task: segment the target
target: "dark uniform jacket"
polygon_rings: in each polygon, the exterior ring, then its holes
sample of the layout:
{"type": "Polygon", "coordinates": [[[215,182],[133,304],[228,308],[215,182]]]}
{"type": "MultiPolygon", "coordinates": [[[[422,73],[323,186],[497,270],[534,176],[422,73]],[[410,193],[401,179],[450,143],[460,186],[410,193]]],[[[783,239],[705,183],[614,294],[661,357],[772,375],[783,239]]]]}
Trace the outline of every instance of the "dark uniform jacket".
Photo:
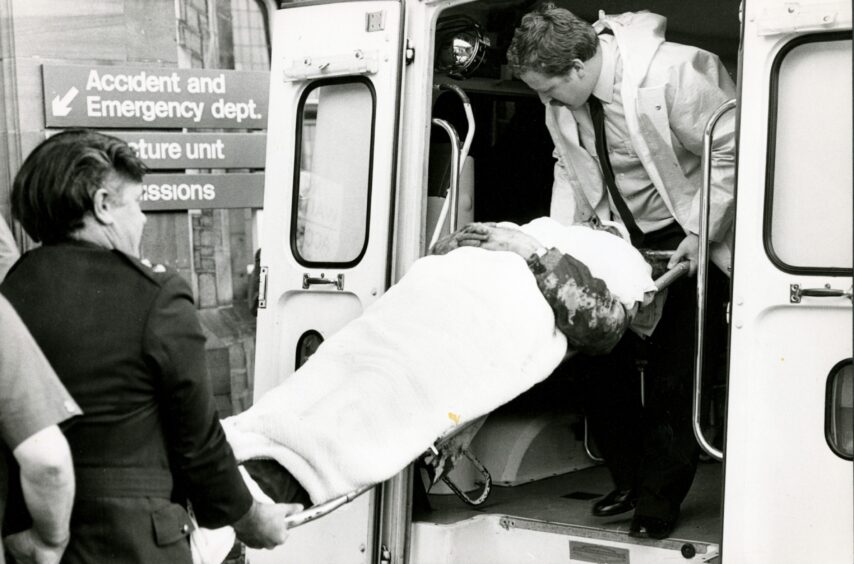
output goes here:
{"type": "Polygon", "coordinates": [[[84,412],[64,430],[72,450],[77,478],[77,492],[71,522],[71,540],[63,562],[191,562],[188,538],[192,526],[184,507],[188,499],[200,525],[213,528],[236,522],[250,508],[252,498],[241,479],[218,419],[205,363],[204,340],[187,283],[174,272],[157,273],[134,258],[85,243],[69,242],[41,247],[22,256],[9,273],[0,290],[16,308],[60,378],[84,412]]]}

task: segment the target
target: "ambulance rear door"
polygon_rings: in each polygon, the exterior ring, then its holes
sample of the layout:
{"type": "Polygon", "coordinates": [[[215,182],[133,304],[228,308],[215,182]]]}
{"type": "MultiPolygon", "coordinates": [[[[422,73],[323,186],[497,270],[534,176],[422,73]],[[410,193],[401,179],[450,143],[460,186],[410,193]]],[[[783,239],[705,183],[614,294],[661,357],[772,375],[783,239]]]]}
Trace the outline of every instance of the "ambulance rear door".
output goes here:
{"type": "MultiPolygon", "coordinates": [[[[398,113],[402,6],[397,1],[321,2],[290,2],[274,15],[265,195],[260,231],[261,265],[254,392],[256,400],[292,374],[321,343],[379,298],[388,287],[395,170],[394,164],[398,113]]],[[[374,494],[368,494],[329,516],[294,530],[286,545],[276,551],[252,553],[252,562],[367,562],[374,559],[373,534],[374,494]]]]}
{"type": "Polygon", "coordinates": [[[722,556],[724,562],[820,562],[828,564],[854,562],[854,468],[852,464],[852,228],[852,47],[850,2],[795,2],[745,0],[741,69],[737,214],[731,321],[722,556]]]}

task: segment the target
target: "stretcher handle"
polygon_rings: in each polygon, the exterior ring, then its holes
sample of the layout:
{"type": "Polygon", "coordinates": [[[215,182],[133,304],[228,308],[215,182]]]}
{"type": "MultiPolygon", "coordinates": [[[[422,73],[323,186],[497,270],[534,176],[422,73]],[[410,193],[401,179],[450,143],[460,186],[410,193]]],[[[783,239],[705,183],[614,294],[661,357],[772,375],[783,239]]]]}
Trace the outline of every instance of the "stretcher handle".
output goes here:
{"type": "Polygon", "coordinates": [[[699,253],[697,276],[697,316],[696,320],[693,404],[693,430],[700,447],[710,456],[719,461],[723,460],[723,453],[708,442],[701,427],[703,352],[705,336],[706,301],[708,268],[710,195],[711,188],[712,147],[714,129],[722,116],[737,107],[737,101],[733,98],[723,103],[710,117],[704,131],[703,170],[703,183],[700,204],[699,253]]]}
{"type": "MultiPolygon", "coordinates": [[[[672,268],[666,271],[654,281],[655,291],[661,291],[686,274],[690,271],[690,263],[687,261],[681,261],[672,268]]],[[[643,256],[651,265],[654,261],[658,263],[670,260],[674,254],[675,250],[662,250],[640,249],[643,256]]]]}
{"type": "Polygon", "coordinates": [[[307,508],[300,512],[292,514],[285,518],[285,523],[289,529],[297,527],[315,520],[328,514],[342,506],[352,501],[374,487],[374,483],[359,488],[346,494],[317,505],[307,508]]]}
{"type": "Polygon", "coordinates": [[[672,268],[667,271],[654,281],[656,291],[660,291],[668,287],[674,282],[687,274],[690,270],[690,265],[689,261],[681,261],[672,268]]]}

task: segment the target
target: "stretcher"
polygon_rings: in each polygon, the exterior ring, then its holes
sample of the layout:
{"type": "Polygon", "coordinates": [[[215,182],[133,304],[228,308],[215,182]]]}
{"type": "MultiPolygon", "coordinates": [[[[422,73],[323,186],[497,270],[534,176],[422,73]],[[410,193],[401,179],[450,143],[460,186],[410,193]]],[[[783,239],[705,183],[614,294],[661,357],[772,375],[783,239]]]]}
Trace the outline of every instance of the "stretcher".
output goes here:
{"type": "MultiPolygon", "coordinates": [[[[489,472],[470,450],[469,446],[477,432],[484,423],[488,414],[454,428],[436,440],[415,462],[427,471],[431,488],[440,482],[445,483],[456,496],[467,505],[476,506],[485,502],[491,492],[492,480],[489,472]],[[464,491],[450,479],[449,474],[461,458],[467,458],[479,475],[479,489],[473,493],[464,491]]],[[[369,484],[327,501],[313,506],[285,518],[289,528],[297,527],[318,519],[349,503],[374,488],[378,484],[369,484]]],[[[641,251],[644,257],[651,265],[655,275],[654,284],[656,293],[663,291],[674,282],[688,273],[690,266],[687,262],[682,262],[668,270],[665,266],[672,255],[672,251],[641,251]]]]}
{"type": "MultiPolygon", "coordinates": [[[[468,505],[484,503],[492,486],[489,473],[467,448],[488,413],[549,375],[569,351],[567,339],[555,326],[555,318],[524,261],[514,254],[461,248],[445,257],[427,257],[416,262],[402,279],[359,318],[329,338],[309,362],[288,379],[286,388],[270,391],[249,410],[224,427],[238,460],[271,458],[287,469],[317,503],[286,520],[291,528],[311,522],[352,501],[415,460],[425,466],[432,485],[442,481],[468,505]],[[465,456],[480,473],[481,489],[472,497],[447,478],[452,467],[465,456]],[[354,440],[354,429],[371,437],[366,446],[354,440]],[[464,331],[450,335],[449,325],[464,331]],[[375,416],[374,410],[391,412],[375,416]]],[[[588,227],[565,227],[545,218],[520,227],[546,247],[557,247],[588,267],[629,310],[688,271],[683,264],[653,281],[648,264],[661,264],[662,256],[641,256],[624,240],[588,227]],[[549,221],[566,232],[553,233],[549,221]]],[[[456,228],[459,174],[475,128],[466,93],[454,86],[441,86],[460,97],[470,125],[462,149],[453,127],[436,119],[434,123],[448,131],[453,150],[447,199],[430,242],[431,248],[447,219],[451,232],[456,228]]]]}

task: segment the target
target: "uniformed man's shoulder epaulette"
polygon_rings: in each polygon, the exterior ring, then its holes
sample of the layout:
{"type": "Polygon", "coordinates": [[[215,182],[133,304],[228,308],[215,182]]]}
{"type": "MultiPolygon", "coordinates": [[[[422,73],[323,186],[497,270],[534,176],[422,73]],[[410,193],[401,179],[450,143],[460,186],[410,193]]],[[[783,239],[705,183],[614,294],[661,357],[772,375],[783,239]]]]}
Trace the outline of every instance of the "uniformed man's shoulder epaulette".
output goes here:
{"type": "Polygon", "coordinates": [[[159,285],[163,283],[164,279],[169,277],[172,273],[163,264],[153,264],[149,259],[139,259],[126,255],[123,253],[117,253],[124,257],[133,267],[147,278],[159,285]]]}

